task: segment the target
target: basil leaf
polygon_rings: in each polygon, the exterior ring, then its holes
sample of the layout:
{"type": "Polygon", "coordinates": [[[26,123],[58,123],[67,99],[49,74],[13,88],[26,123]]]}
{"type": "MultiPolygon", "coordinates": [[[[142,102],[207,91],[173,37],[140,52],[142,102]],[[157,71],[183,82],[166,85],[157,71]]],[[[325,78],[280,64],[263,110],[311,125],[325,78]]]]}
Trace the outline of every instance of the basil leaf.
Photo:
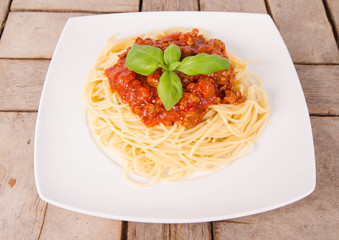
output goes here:
{"type": "Polygon", "coordinates": [[[151,46],[134,44],[129,51],[126,58],[126,67],[135,72],[139,74],[147,76],[153,73],[159,66],[164,65],[163,57],[163,53],[161,49],[151,46]]]}
{"type": "Polygon", "coordinates": [[[179,102],[183,95],[182,84],[181,80],[176,73],[169,71],[165,71],[161,76],[158,83],[157,88],[158,95],[160,98],[166,110],[169,111],[175,104],[179,102]]]}
{"type": "Polygon", "coordinates": [[[177,69],[178,70],[188,75],[207,74],[205,75],[209,74],[223,70],[227,70],[230,66],[230,64],[228,60],[220,56],[215,54],[211,55],[205,53],[201,53],[195,56],[187,57],[182,61],[180,65],[177,69]]]}
{"type": "Polygon", "coordinates": [[[171,63],[169,69],[169,71],[174,71],[181,63],[178,61],[171,63]]]}
{"type": "Polygon", "coordinates": [[[181,52],[180,48],[176,45],[175,44],[171,44],[170,46],[165,49],[164,54],[164,60],[166,64],[170,66],[173,62],[175,62],[179,60],[181,56],[181,52]]]}

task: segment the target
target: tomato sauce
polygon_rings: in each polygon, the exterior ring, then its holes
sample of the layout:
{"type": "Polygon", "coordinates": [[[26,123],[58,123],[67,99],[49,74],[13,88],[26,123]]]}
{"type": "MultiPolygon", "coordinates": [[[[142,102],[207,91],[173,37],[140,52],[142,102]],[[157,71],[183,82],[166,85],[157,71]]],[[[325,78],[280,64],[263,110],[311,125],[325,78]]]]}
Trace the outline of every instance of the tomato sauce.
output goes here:
{"type": "MultiPolygon", "coordinates": [[[[144,76],[136,73],[128,69],[125,64],[127,55],[129,48],[127,51],[119,56],[119,59],[114,66],[105,70],[105,74],[109,79],[110,85],[113,92],[117,92],[123,102],[129,104],[133,113],[139,116],[146,126],[150,127],[155,126],[161,123],[165,125],[171,125],[175,123],[182,125],[188,128],[192,127],[200,123],[209,106],[222,103],[227,104],[238,104],[246,101],[246,98],[238,91],[231,89],[235,82],[235,77],[232,66],[227,70],[217,72],[207,75],[199,75],[191,76],[175,71],[182,81],[183,91],[183,96],[179,102],[169,111],[165,109],[158,95],[156,86],[163,71],[160,67],[154,73],[148,76],[144,76]]],[[[207,40],[201,35],[199,35],[197,29],[193,29],[192,32],[186,33],[176,32],[157,40],[137,38],[135,44],[156,46],[164,51],[172,43],[180,47],[182,55],[181,60],[188,56],[193,56],[200,53],[217,54],[228,59],[226,52],[224,43],[220,40],[216,39],[207,40]]]]}

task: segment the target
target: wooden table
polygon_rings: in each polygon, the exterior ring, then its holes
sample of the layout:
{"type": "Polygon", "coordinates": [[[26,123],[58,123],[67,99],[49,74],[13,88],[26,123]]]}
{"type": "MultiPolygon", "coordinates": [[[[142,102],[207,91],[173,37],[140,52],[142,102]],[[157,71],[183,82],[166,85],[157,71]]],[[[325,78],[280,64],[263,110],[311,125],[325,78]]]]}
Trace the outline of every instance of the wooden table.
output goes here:
{"type": "Polygon", "coordinates": [[[194,240],[207,239],[339,239],[339,105],[339,56],[338,52],[339,12],[339,0],[333,0],[199,0],[114,0],[0,0],[0,7],[0,131],[0,239],[148,239],[190,239],[194,240]],[[153,224],[118,221],[89,216],[65,210],[46,203],[39,199],[34,183],[33,158],[34,130],[41,90],[47,69],[58,38],[67,19],[74,16],[117,12],[162,11],[170,10],[207,11],[227,11],[268,13],[273,18],[285,41],[295,64],[306,98],[311,119],[314,139],[317,169],[317,181],[316,190],[309,196],[293,204],[271,211],[251,216],[216,222],[188,224],[153,224]]]}

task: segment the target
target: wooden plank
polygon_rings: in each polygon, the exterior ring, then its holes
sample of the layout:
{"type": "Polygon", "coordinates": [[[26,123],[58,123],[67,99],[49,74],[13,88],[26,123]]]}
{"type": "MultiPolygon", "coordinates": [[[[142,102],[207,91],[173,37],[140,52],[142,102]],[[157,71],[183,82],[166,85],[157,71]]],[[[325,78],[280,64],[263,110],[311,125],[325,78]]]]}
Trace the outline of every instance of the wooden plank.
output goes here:
{"type": "Polygon", "coordinates": [[[0,3],[0,36],[2,31],[2,30],[5,24],[5,22],[9,9],[10,4],[10,0],[1,0],[0,3]]]}
{"type": "Polygon", "coordinates": [[[0,232],[0,239],[37,239],[42,225],[44,212],[46,205],[38,196],[35,187],[33,172],[33,148],[34,130],[36,118],[36,113],[12,113],[2,112],[0,115],[0,131],[1,135],[0,144],[0,232]]]}
{"type": "MultiPolygon", "coordinates": [[[[326,0],[327,3],[329,8],[329,12],[333,21],[334,21],[336,31],[337,39],[338,40],[339,38],[339,1],[337,0],[326,0]]],[[[336,43],[339,44],[338,42],[336,43]]]]}
{"type": "Polygon", "coordinates": [[[339,165],[339,141],[338,137],[339,127],[339,118],[335,117],[330,118],[324,117],[312,117],[311,120],[314,139],[317,169],[317,179],[316,190],[309,196],[293,204],[268,212],[246,217],[235,219],[229,221],[213,222],[215,240],[228,239],[334,239],[338,239],[339,233],[339,210],[338,212],[339,204],[338,198],[339,194],[338,181],[339,177],[338,173],[339,165]]]}
{"type": "Polygon", "coordinates": [[[297,1],[291,0],[287,0],[283,1],[279,0],[268,0],[275,21],[289,50],[293,60],[296,63],[339,63],[339,54],[332,31],[331,26],[327,18],[322,0],[313,0],[315,1],[301,0],[297,1]]]}
{"type": "Polygon", "coordinates": [[[170,240],[212,240],[212,235],[210,225],[210,223],[203,223],[181,224],[156,224],[144,223],[128,222],[128,233],[127,240],[159,240],[163,239],[170,240]]]}
{"type": "Polygon", "coordinates": [[[0,43],[0,57],[5,58],[51,58],[55,47],[61,32],[68,18],[83,15],[87,15],[82,13],[58,13],[36,12],[10,12],[6,25],[4,29],[0,43]]]}
{"type": "Polygon", "coordinates": [[[120,240],[121,236],[121,221],[117,221],[113,220],[90,216],[78,213],[73,212],[59,208],[49,204],[47,209],[44,223],[39,240],[60,239],[85,239],[116,240],[120,240]]]}
{"type": "Polygon", "coordinates": [[[198,0],[187,0],[183,1],[179,0],[143,0],[142,3],[142,11],[198,11],[198,0]]]}
{"type": "Polygon", "coordinates": [[[12,60],[0,59],[0,70],[1,74],[0,79],[1,83],[0,94],[0,110],[4,110],[8,111],[19,110],[21,111],[26,110],[38,110],[38,108],[41,92],[45,77],[50,61],[48,60],[12,60]]]}
{"type": "Polygon", "coordinates": [[[258,13],[266,13],[266,9],[264,0],[240,0],[236,1],[230,0],[200,0],[200,4],[202,12],[203,11],[218,11],[235,12],[239,12],[258,13]]]}
{"type": "Polygon", "coordinates": [[[193,223],[191,224],[173,224],[170,226],[171,238],[169,239],[178,240],[212,240],[211,224],[207,223],[201,224],[203,223],[193,223]]]}
{"type": "Polygon", "coordinates": [[[127,239],[130,240],[169,240],[170,238],[170,225],[168,224],[154,224],[146,223],[128,222],[128,230],[127,239]]]}
{"type": "Polygon", "coordinates": [[[306,99],[308,107],[310,114],[333,115],[339,115],[339,66],[313,65],[296,65],[296,69],[298,73],[303,89],[306,99]]]}
{"type": "Polygon", "coordinates": [[[71,0],[73,1],[65,0],[57,0],[59,1],[51,0],[13,0],[11,7],[11,11],[25,11],[29,10],[42,11],[76,11],[99,12],[124,12],[139,11],[139,0],[115,0],[114,2],[107,0],[89,0],[85,1],[79,0],[71,0]]]}

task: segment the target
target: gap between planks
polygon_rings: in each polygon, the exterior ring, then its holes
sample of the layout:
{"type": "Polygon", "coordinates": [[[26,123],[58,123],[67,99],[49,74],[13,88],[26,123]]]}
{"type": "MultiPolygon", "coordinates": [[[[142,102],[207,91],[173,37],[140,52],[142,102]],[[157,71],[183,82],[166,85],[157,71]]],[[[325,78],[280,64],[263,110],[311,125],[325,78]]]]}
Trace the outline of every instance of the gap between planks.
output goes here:
{"type": "Polygon", "coordinates": [[[121,236],[120,240],[127,240],[128,238],[128,222],[126,221],[122,221],[121,228],[121,236]]]}
{"type": "Polygon", "coordinates": [[[0,113],[36,113],[39,111],[37,110],[21,110],[23,109],[19,110],[14,109],[2,110],[0,108],[0,113]]]}
{"type": "Polygon", "coordinates": [[[139,10],[138,8],[139,12],[142,12],[143,0],[140,0],[139,3],[139,10]]]}
{"type": "Polygon", "coordinates": [[[43,218],[39,233],[37,237],[37,240],[39,240],[44,226],[46,216],[48,205],[48,203],[46,203],[46,206],[44,210],[43,218]]]}
{"type": "Polygon", "coordinates": [[[319,118],[333,117],[334,118],[339,117],[339,115],[337,114],[329,115],[331,114],[309,114],[310,117],[321,117],[319,118]]]}
{"type": "Polygon", "coordinates": [[[2,34],[6,24],[8,16],[9,16],[10,8],[11,8],[12,0],[9,0],[9,2],[8,7],[7,7],[5,16],[2,23],[1,18],[0,21],[0,40],[2,35],[2,34]]]}
{"type": "Polygon", "coordinates": [[[313,65],[318,66],[323,66],[321,65],[326,66],[335,66],[339,65],[339,63],[311,63],[297,62],[292,63],[295,65],[311,65],[309,66],[313,65]]]}
{"type": "Polygon", "coordinates": [[[271,8],[271,7],[268,0],[264,0],[265,5],[267,14],[269,14],[275,24],[276,24],[276,22],[273,15],[271,8]]]}
{"type": "Polygon", "coordinates": [[[50,60],[53,58],[33,58],[35,57],[29,58],[30,57],[26,58],[14,57],[13,58],[7,57],[0,57],[0,60],[37,60],[35,61],[42,60],[50,60]]]}
{"type": "Polygon", "coordinates": [[[338,33],[336,28],[334,19],[332,17],[332,13],[331,15],[330,9],[328,5],[327,0],[322,0],[325,10],[327,18],[331,26],[334,37],[338,48],[339,50],[339,46],[338,33]]]}
{"type": "Polygon", "coordinates": [[[211,221],[210,224],[211,240],[214,240],[214,236],[213,225],[213,221],[211,221]]]}
{"type": "Polygon", "coordinates": [[[115,12],[99,11],[80,10],[69,10],[51,9],[43,9],[45,10],[39,9],[16,9],[14,10],[9,11],[12,12],[24,12],[41,13],[45,12],[54,13],[81,13],[98,14],[107,14],[124,13],[134,13],[132,12],[127,12],[119,11],[115,12]]]}

